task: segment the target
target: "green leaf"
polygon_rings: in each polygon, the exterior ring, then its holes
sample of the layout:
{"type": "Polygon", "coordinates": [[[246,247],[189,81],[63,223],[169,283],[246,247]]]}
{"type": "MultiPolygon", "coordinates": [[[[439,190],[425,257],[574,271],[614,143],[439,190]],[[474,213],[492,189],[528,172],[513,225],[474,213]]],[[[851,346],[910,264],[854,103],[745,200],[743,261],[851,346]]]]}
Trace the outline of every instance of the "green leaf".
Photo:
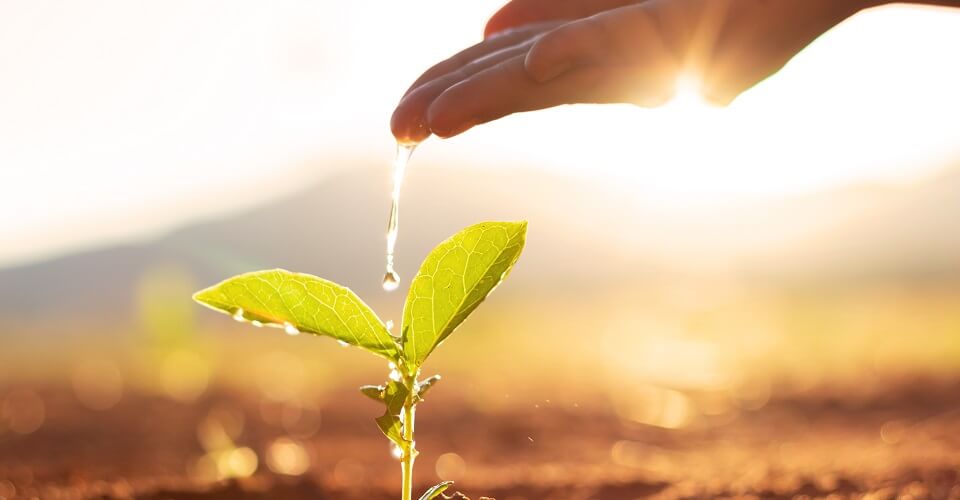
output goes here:
{"type": "Polygon", "coordinates": [[[375,421],[378,427],[387,438],[398,446],[402,446],[404,440],[402,436],[402,424],[398,416],[385,414],[385,415],[376,418],[375,421]]]}
{"type": "Polygon", "coordinates": [[[399,415],[403,408],[406,399],[409,394],[409,390],[405,385],[400,382],[390,380],[387,385],[384,391],[383,401],[386,406],[388,414],[395,415],[399,415]]]}
{"type": "Polygon", "coordinates": [[[447,489],[455,483],[452,481],[445,481],[436,485],[435,485],[429,489],[421,496],[419,500],[431,500],[438,497],[447,489]]]}
{"type": "Polygon", "coordinates": [[[370,385],[366,385],[359,388],[360,392],[366,396],[376,401],[382,402],[385,394],[385,386],[370,385]]]}
{"type": "Polygon", "coordinates": [[[403,444],[402,427],[400,416],[404,404],[409,394],[409,389],[402,383],[390,380],[387,384],[382,393],[379,399],[384,403],[386,407],[384,415],[375,419],[376,423],[385,436],[399,446],[403,444]]]}
{"type": "Polygon", "coordinates": [[[418,383],[419,389],[418,396],[421,401],[425,395],[435,384],[441,380],[441,375],[434,375],[418,383]]]}
{"type": "Polygon", "coordinates": [[[410,290],[404,307],[402,333],[404,354],[408,362],[408,369],[413,373],[429,355],[487,296],[507,276],[520,255],[525,242],[527,223],[523,222],[485,222],[468,227],[436,247],[427,257],[411,283],[410,290]]]}
{"type": "Polygon", "coordinates": [[[391,360],[397,360],[399,356],[398,346],[389,332],[372,310],[349,289],[314,276],[277,269],[248,273],[236,276],[195,294],[194,300],[215,310],[251,321],[258,321],[267,326],[283,327],[288,324],[302,332],[329,336],[346,343],[362,348],[391,360]]]}

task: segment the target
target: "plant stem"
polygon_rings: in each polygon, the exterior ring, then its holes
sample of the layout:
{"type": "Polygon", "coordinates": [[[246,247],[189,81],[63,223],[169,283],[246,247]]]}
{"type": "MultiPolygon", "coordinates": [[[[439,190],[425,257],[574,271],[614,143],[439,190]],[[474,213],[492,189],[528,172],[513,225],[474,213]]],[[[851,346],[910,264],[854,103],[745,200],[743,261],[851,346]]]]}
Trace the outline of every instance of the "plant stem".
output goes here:
{"type": "MultiPolygon", "coordinates": [[[[401,465],[402,469],[402,500],[413,500],[413,471],[414,463],[417,453],[415,446],[415,403],[417,395],[412,390],[403,406],[403,431],[404,445],[402,449],[401,465]]],[[[415,387],[415,380],[409,381],[409,387],[415,387]]]]}

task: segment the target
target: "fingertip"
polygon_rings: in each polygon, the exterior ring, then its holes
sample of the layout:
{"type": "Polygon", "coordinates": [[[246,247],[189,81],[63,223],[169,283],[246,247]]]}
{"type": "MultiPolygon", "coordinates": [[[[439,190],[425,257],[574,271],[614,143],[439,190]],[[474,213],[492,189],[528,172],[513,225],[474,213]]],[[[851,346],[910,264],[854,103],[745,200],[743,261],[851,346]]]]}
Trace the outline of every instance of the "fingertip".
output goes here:
{"type": "Polygon", "coordinates": [[[398,143],[420,143],[427,139],[432,134],[425,124],[418,124],[411,128],[412,127],[399,126],[392,122],[391,125],[391,131],[398,143]]]}
{"type": "Polygon", "coordinates": [[[405,100],[402,100],[391,116],[390,125],[391,131],[398,142],[409,142],[418,143],[423,141],[431,135],[429,128],[420,114],[412,113],[405,105],[405,100]]]}
{"type": "Polygon", "coordinates": [[[479,124],[478,120],[467,119],[469,120],[450,121],[437,123],[436,128],[431,124],[431,132],[439,138],[444,139],[448,139],[461,134],[479,124]]]}
{"type": "Polygon", "coordinates": [[[477,125],[477,123],[468,122],[459,125],[454,128],[440,132],[435,130],[433,134],[442,139],[448,139],[454,137],[463,133],[477,125]]]}

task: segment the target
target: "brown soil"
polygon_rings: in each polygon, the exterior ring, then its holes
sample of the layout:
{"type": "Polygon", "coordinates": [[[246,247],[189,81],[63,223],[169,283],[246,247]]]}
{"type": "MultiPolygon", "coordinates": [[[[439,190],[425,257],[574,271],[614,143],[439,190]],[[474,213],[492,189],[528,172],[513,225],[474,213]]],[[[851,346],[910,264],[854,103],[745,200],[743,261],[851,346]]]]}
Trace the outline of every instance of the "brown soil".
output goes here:
{"type": "MultiPolygon", "coordinates": [[[[537,499],[736,498],[960,498],[960,384],[914,382],[866,399],[807,396],[773,400],[760,409],[698,419],[695,424],[678,431],[625,422],[603,405],[560,407],[548,404],[485,414],[458,403],[430,400],[419,413],[418,491],[437,481],[434,462],[443,453],[456,452],[466,463],[466,472],[456,487],[473,497],[488,496],[501,500],[537,499]]],[[[93,411],[80,406],[69,389],[35,389],[47,405],[44,426],[25,436],[0,428],[0,497],[25,498],[265,499],[397,499],[399,469],[371,420],[378,409],[352,392],[343,396],[344,406],[322,408],[319,428],[302,439],[312,463],[309,471],[297,477],[274,474],[265,463],[266,450],[274,439],[288,434],[280,425],[268,423],[259,400],[225,392],[210,394],[190,405],[158,397],[128,395],[109,411],[93,411]],[[252,477],[210,482],[191,474],[191,466],[204,452],[198,439],[198,426],[213,408],[230,408],[246,422],[236,445],[249,447],[259,455],[259,465],[252,477]]],[[[1,396],[13,388],[0,388],[1,396]]]]}

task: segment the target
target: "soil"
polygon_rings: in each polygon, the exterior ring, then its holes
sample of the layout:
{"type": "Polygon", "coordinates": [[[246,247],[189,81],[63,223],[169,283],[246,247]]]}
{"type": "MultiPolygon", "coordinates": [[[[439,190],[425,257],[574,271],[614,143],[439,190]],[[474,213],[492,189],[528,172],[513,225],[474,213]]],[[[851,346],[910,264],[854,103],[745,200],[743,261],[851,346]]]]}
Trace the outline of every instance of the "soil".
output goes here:
{"type": "MultiPolygon", "coordinates": [[[[771,400],[759,409],[702,417],[683,429],[667,429],[625,421],[606,405],[540,405],[483,412],[453,401],[428,401],[418,414],[418,492],[437,481],[435,462],[442,453],[456,453],[466,466],[456,488],[475,499],[483,495],[501,500],[564,499],[785,498],[960,499],[960,383],[913,381],[865,398],[808,394],[771,400]]],[[[378,409],[352,392],[343,394],[341,406],[324,405],[311,427],[284,426],[258,398],[217,390],[192,403],[182,403],[164,397],[126,394],[119,404],[101,412],[82,407],[68,387],[30,388],[43,398],[46,410],[42,427],[24,436],[0,427],[0,498],[277,499],[396,499],[400,469],[372,421],[378,409]],[[242,432],[237,432],[236,445],[250,447],[260,458],[255,472],[248,477],[214,481],[197,474],[197,460],[205,454],[197,429],[212,413],[240,416],[242,432]],[[266,457],[271,441],[293,433],[303,443],[311,464],[303,475],[289,476],[273,473],[266,457]]],[[[0,388],[0,397],[16,388],[0,388]]]]}

